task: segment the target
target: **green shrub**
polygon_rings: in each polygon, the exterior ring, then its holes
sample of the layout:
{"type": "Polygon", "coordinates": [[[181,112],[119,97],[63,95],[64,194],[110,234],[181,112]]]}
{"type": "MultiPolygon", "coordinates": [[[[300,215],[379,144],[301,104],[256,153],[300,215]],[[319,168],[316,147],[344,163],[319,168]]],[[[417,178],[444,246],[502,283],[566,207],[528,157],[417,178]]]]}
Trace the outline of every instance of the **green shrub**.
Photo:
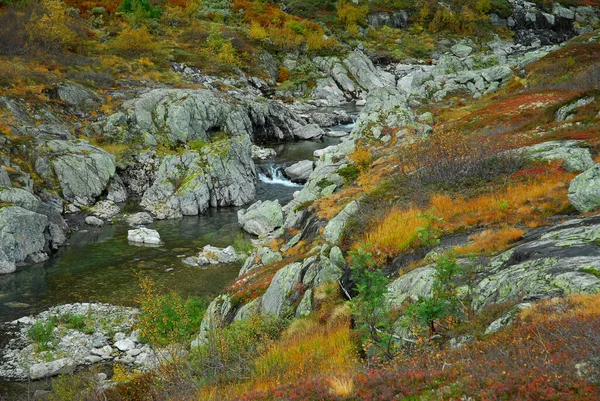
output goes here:
{"type": "Polygon", "coordinates": [[[287,325],[288,321],[275,316],[262,316],[254,315],[247,319],[236,321],[225,327],[209,331],[205,344],[193,349],[190,355],[190,364],[194,375],[202,379],[202,381],[222,383],[250,377],[254,367],[254,358],[259,355],[276,339],[287,325]]]}
{"type": "Polygon", "coordinates": [[[354,164],[350,164],[337,170],[337,174],[341,176],[344,180],[344,184],[348,185],[352,184],[359,177],[360,173],[359,169],[354,164]]]}
{"type": "Polygon", "coordinates": [[[255,248],[251,241],[245,237],[243,233],[238,233],[234,241],[233,246],[236,251],[236,252],[244,254],[250,254],[254,249],[255,248]]]}
{"type": "Polygon", "coordinates": [[[149,0],[123,0],[119,6],[118,11],[128,14],[132,14],[137,18],[144,19],[146,18],[155,19],[159,18],[162,12],[161,12],[160,8],[154,7],[149,0]]]}
{"type": "Polygon", "coordinates": [[[53,332],[56,325],[56,319],[51,319],[43,323],[39,321],[32,325],[28,331],[28,337],[34,342],[35,346],[38,351],[44,351],[52,349],[55,345],[53,343],[56,339],[53,332]]]}

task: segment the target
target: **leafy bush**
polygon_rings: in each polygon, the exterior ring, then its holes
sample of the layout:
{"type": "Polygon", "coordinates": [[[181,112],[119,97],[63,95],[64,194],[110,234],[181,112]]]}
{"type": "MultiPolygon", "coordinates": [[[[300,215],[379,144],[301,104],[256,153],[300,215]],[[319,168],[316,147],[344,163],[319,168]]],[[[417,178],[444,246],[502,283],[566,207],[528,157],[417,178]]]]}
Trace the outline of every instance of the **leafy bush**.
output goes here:
{"type": "Polygon", "coordinates": [[[354,252],[349,252],[352,259],[351,267],[351,278],[355,285],[357,294],[350,302],[352,313],[357,330],[361,337],[362,346],[368,359],[375,361],[381,358],[391,360],[396,354],[396,342],[394,338],[393,327],[395,321],[390,314],[389,308],[385,306],[388,280],[381,270],[372,270],[375,262],[371,254],[362,250],[354,252]]]}
{"type": "Polygon", "coordinates": [[[155,19],[159,18],[162,12],[160,8],[156,7],[148,0],[123,0],[119,6],[118,11],[125,13],[130,14],[139,19],[155,19]]]}
{"type": "Polygon", "coordinates": [[[190,355],[190,366],[195,375],[202,378],[206,381],[219,383],[248,378],[252,373],[254,366],[253,359],[266,349],[271,342],[277,338],[287,323],[275,316],[260,317],[255,315],[247,319],[234,322],[230,325],[209,331],[205,345],[193,349],[190,355]]]}
{"type": "Polygon", "coordinates": [[[156,40],[150,33],[146,27],[143,26],[137,29],[131,27],[127,27],[121,31],[117,37],[110,42],[110,47],[120,55],[125,55],[131,57],[138,57],[146,53],[151,53],[157,50],[156,40]]]}
{"type": "Polygon", "coordinates": [[[462,268],[453,260],[445,256],[441,256],[436,262],[434,266],[435,272],[435,277],[432,288],[432,296],[420,298],[409,306],[405,313],[418,323],[429,328],[431,334],[437,333],[439,326],[446,327],[443,322],[450,318],[456,318],[461,316],[463,312],[463,306],[456,294],[453,278],[462,272],[462,268]]]}
{"type": "Polygon", "coordinates": [[[34,342],[35,346],[38,351],[44,351],[52,349],[54,346],[53,342],[57,339],[54,334],[54,329],[56,326],[56,319],[50,319],[45,322],[36,322],[29,328],[28,333],[28,337],[34,342]]]}
{"type": "Polygon", "coordinates": [[[157,291],[155,283],[149,278],[142,277],[140,281],[141,294],[136,300],[140,305],[140,313],[137,327],[140,331],[140,338],[144,341],[157,346],[186,343],[192,339],[199,329],[199,326],[207,306],[206,300],[193,297],[183,300],[177,293],[161,294],[157,291]]]}

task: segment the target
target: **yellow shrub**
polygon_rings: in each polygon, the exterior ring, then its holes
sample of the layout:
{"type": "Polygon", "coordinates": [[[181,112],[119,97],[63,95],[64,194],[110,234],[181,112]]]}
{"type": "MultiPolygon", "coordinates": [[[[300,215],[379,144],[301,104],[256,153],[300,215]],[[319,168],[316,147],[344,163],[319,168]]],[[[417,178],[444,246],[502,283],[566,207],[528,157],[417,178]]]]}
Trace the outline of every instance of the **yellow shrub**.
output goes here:
{"type": "Polygon", "coordinates": [[[77,41],[77,34],[68,26],[69,18],[66,13],[66,8],[65,4],[58,0],[46,0],[43,4],[44,13],[41,17],[37,13],[33,13],[29,22],[25,28],[32,42],[37,42],[49,50],[55,47],[66,48],[74,46],[77,41]]]}
{"type": "Polygon", "coordinates": [[[347,28],[364,22],[367,16],[369,10],[368,5],[358,6],[353,5],[351,1],[345,0],[339,0],[337,7],[337,15],[340,22],[347,28]]]}
{"type": "Polygon", "coordinates": [[[425,221],[419,216],[422,212],[417,209],[402,210],[398,208],[394,208],[388,214],[374,229],[368,232],[365,239],[366,245],[366,250],[372,253],[381,259],[389,256],[393,256],[397,255],[411,246],[418,239],[417,229],[425,225],[425,221]]]}
{"type": "Polygon", "coordinates": [[[265,40],[268,36],[267,30],[258,23],[259,22],[253,21],[249,30],[248,34],[251,38],[259,40],[265,40]]]}
{"type": "Polygon", "coordinates": [[[136,29],[128,27],[121,31],[117,37],[110,43],[111,48],[118,53],[130,56],[138,56],[142,54],[156,51],[157,47],[155,39],[144,25],[143,27],[136,29]]]}

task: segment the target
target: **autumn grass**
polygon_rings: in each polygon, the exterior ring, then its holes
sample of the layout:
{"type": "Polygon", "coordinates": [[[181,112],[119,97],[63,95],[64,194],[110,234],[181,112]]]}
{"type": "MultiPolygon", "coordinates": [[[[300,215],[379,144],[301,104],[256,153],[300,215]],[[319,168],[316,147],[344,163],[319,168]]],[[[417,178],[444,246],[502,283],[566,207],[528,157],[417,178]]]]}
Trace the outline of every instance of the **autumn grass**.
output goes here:
{"type": "MultiPolygon", "coordinates": [[[[409,249],[424,245],[419,233],[427,229],[429,223],[419,215],[429,214],[437,217],[442,220],[434,225],[445,233],[468,230],[477,227],[492,227],[496,225],[515,225],[520,224],[535,227],[543,223],[546,217],[559,213],[570,205],[567,196],[568,184],[576,175],[559,169],[549,168],[536,177],[520,177],[518,181],[472,198],[464,198],[458,195],[434,194],[430,199],[429,208],[394,208],[371,228],[356,245],[361,246],[376,255],[380,261],[394,257],[409,249]]],[[[500,250],[499,245],[491,245],[500,236],[507,244],[520,235],[518,231],[505,229],[496,233],[496,238],[490,233],[481,236],[475,248],[500,250]]]]}
{"type": "Polygon", "coordinates": [[[455,252],[462,255],[479,254],[488,254],[505,249],[512,243],[520,239],[525,233],[525,231],[514,227],[504,227],[497,229],[488,229],[472,235],[468,238],[472,243],[456,248],[455,252]]]}

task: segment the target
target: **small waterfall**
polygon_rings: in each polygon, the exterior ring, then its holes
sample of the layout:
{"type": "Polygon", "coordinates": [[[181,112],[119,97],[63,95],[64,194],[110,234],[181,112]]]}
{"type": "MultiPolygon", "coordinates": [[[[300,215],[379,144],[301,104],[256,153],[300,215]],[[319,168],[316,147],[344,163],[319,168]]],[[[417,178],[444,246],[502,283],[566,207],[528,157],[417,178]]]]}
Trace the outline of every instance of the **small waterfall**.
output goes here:
{"type": "Polygon", "coordinates": [[[283,170],[281,167],[270,164],[262,170],[266,170],[266,173],[263,172],[259,173],[259,180],[265,183],[270,184],[275,184],[290,187],[302,187],[302,185],[294,183],[287,179],[284,175],[283,170]]]}

